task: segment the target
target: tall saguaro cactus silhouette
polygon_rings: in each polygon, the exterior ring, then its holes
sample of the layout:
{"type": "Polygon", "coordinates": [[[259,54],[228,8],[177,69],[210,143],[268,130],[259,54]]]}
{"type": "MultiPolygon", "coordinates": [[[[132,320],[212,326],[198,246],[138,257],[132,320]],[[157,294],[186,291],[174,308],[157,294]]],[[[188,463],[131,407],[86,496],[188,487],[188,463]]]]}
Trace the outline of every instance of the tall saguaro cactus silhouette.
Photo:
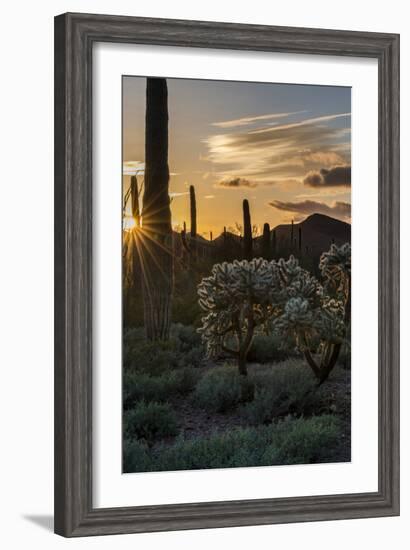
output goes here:
{"type": "Polygon", "coordinates": [[[194,265],[197,257],[197,214],[196,203],[195,188],[192,184],[189,189],[190,199],[190,222],[191,226],[190,233],[190,239],[188,244],[186,233],[186,224],[184,221],[184,226],[181,232],[181,237],[183,246],[188,255],[191,267],[194,265]]]}
{"type": "Polygon", "coordinates": [[[168,146],[168,96],[166,78],[147,78],[146,97],[145,158],[145,179],[142,214],[143,224],[140,240],[140,252],[141,256],[143,301],[144,305],[144,321],[147,340],[165,340],[169,338],[173,276],[172,230],[169,189],[168,146]]]}
{"type": "Polygon", "coordinates": [[[197,235],[197,213],[196,204],[195,187],[191,184],[189,189],[190,195],[190,208],[191,226],[190,231],[192,260],[195,261],[197,253],[197,241],[196,243],[197,235]]]}
{"type": "Polygon", "coordinates": [[[243,216],[244,234],[243,243],[244,255],[245,259],[250,260],[252,259],[252,243],[253,245],[252,236],[252,229],[250,213],[249,204],[248,200],[244,198],[243,203],[243,216]]]}

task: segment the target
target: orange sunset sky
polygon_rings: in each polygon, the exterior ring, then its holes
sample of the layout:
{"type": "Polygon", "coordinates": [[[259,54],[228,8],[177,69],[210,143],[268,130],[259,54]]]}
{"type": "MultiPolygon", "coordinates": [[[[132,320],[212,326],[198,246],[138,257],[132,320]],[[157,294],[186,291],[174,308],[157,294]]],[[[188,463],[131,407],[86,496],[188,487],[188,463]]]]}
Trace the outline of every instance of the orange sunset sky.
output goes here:
{"type": "MultiPolygon", "coordinates": [[[[296,222],[317,211],[350,223],[351,181],[351,88],[277,84],[174,79],[168,79],[170,194],[172,198],[172,224],[176,228],[186,221],[189,229],[189,185],[195,185],[197,202],[198,232],[208,237],[210,230],[216,237],[225,226],[234,227],[236,222],[242,224],[242,199],[247,198],[250,204],[252,223],[262,228],[264,221],[273,227],[281,223],[296,222]]],[[[131,174],[136,174],[140,182],[143,178],[144,162],[145,96],[146,78],[123,76],[123,194],[128,189],[131,174]]]]}

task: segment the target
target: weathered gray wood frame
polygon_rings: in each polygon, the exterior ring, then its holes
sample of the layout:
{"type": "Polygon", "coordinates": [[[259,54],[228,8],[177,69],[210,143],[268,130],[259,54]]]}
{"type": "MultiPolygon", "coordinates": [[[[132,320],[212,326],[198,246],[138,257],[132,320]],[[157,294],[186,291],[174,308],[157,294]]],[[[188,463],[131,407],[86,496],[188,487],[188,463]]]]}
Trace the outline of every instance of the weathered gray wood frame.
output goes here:
{"type": "Polygon", "coordinates": [[[80,14],[65,14],[55,18],[55,532],[65,536],[77,536],[265,524],[398,515],[399,511],[399,35],[388,34],[189,21],[80,14]],[[95,41],[328,55],[377,58],[379,73],[379,477],[379,490],[373,493],[330,495],[306,497],[95,509],[92,502],[92,171],[92,48],[95,41]]]}

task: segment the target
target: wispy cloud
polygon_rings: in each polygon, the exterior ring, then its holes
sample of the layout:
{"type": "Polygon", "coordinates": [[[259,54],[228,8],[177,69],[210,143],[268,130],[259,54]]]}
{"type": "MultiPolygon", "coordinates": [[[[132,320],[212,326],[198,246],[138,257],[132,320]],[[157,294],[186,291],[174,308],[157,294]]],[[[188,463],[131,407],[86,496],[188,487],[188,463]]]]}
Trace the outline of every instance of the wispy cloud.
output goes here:
{"type": "Polygon", "coordinates": [[[255,184],[275,184],[297,179],[300,183],[308,172],[326,169],[339,165],[348,165],[350,161],[350,122],[343,126],[333,124],[335,120],[349,117],[351,113],[340,113],[301,120],[297,122],[223,134],[211,135],[205,140],[209,153],[207,158],[213,163],[221,181],[239,178],[247,180],[255,184]]]}
{"type": "Polygon", "coordinates": [[[285,118],[298,114],[305,112],[306,111],[296,111],[294,112],[276,113],[245,117],[240,118],[231,120],[216,122],[211,123],[211,125],[216,127],[223,128],[230,128],[248,125],[252,124],[256,122],[278,119],[285,118]]]}
{"type": "Polygon", "coordinates": [[[215,198],[215,195],[205,195],[204,198],[206,199],[210,199],[208,200],[213,199],[215,198]]]}
{"type": "Polygon", "coordinates": [[[334,201],[331,205],[321,202],[309,200],[298,202],[292,202],[273,200],[269,204],[276,209],[284,212],[297,214],[300,215],[309,215],[315,213],[320,213],[341,219],[349,222],[351,215],[351,204],[343,201],[334,201]]]}
{"type": "Polygon", "coordinates": [[[300,121],[273,127],[274,128],[262,128],[254,130],[250,133],[259,133],[268,132],[273,129],[276,130],[281,130],[294,128],[302,126],[315,124],[332,121],[337,119],[346,117],[351,116],[351,113],[337,113],[339,114],[326,115],[318,117],[314,117],[309,119],[305,119],[300,121]]]}

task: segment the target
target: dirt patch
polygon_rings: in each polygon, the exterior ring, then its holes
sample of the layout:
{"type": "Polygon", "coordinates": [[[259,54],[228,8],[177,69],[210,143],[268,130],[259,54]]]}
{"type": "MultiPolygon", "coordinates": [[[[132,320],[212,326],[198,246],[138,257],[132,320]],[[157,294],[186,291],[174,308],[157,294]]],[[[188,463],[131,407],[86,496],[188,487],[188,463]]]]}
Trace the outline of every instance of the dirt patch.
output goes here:
{"type": "Polygon", "coordinates": [[[196,437],[207,437],[215,433],[220,433],[230,429],[240,427],[245,425],[244,419],[237,411],[233,411],[225,413],[209,413],[192,403],[192,398],[179,398],[171,401],[171,403],[176,415],[180,434],[186,439],[190,439],[196,437]]]}

